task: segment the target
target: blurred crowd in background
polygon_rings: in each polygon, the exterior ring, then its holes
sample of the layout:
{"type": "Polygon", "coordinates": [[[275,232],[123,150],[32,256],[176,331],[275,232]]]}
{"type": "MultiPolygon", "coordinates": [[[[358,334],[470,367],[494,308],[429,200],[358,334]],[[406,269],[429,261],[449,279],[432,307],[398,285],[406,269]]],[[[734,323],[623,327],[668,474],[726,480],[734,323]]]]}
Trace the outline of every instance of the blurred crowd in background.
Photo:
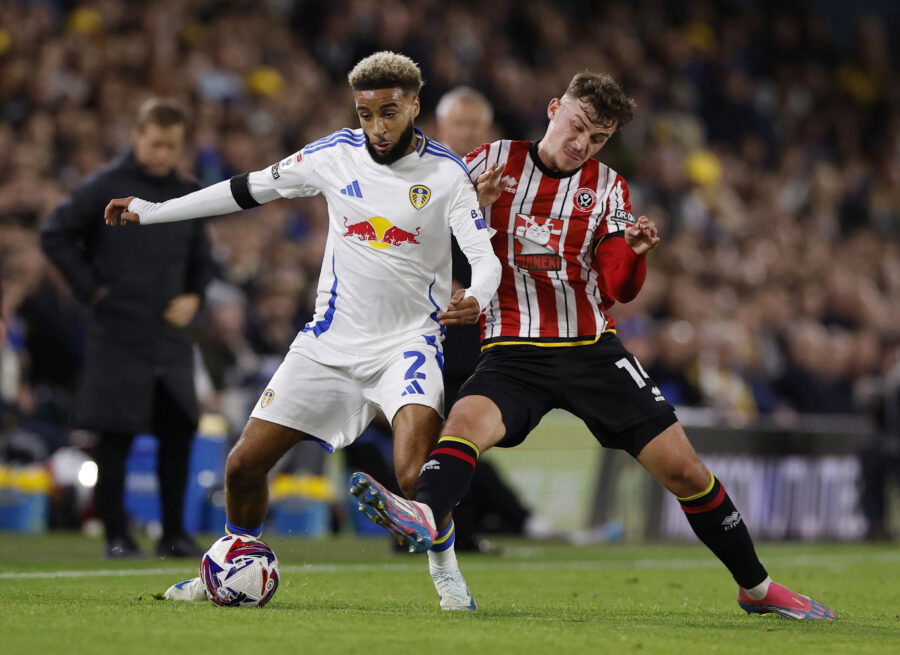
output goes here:
{"type": "MultiPolygon", "coordinates": [[[[718,419],[740,426],[769,415],[872,413],[900,381],[900,95],[897,60],[898,7],[892,3],[717,2],[591,2],[587,0],[397,1],[370,0],[231,2],[188,0],[53,2],[0,2],[0,255],[8,338],[0,376],[4,427],[40,435],[49,450],[69,440],[67,418],[82,356],[82,308],[41,252],[37,233],[46,214],[89,173],[129,146],[138,105],[153,94],[179,98],[191,112],[190,148],[181,168],[206,186],[244,171],[261,169],[338,128],[357,125],[345,74],[358,59],[380,48],[403,52],[421,64],[426,82],[418,127],[431,134],[437,99],[459,84],[477,88],[494,104],[494,138],[533,139],[544,133],[547,104],[580,68],[611,72],[638,104],[637,117],[601,151],[601,159],[627,177],[636,214],[647,214],[660,226],[664,242],[651,256],[647,283],[635,302],[613,308],[623,338],[673,404],[714,409],[718,419]]],[[[206,371],[200,393],[205,409],[225,414],[236,431],[300,327],[311,317],[328,216],[321,198],[271,202],[259,209],[208,221],[218,271],[195,329],[206,371]]]]}

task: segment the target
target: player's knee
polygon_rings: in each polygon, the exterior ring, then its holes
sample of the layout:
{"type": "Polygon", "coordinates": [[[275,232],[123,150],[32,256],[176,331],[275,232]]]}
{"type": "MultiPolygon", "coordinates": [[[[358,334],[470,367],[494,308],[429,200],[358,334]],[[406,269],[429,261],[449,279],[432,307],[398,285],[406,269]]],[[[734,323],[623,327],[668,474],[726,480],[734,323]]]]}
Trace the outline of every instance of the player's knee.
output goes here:
{"type": "Polygon", "coordinates": [[[666,486],[680,497],[686,497],[694,495],[703,491],[709,487],[710,479],[710,473],[699,459],[691,459],[673,464],[667,472],[666,486]]]}
{"type": "Polygon", "coordinates": [[[450,435],[466,439],[472,442],[483,452],[500,441],[505,434],[505,427],[499,410],[494,403],[485,398],[469,396],[462,399],[455,404],[442,430],[442,435],[450,435]]]}
{"type": "Polygon", "coordinates": [[[264,481],[267,472],[254,464],[252,458],[248,457],[242,450],[237,449],[233,449],[226,460],[225,479],[226,477],[226,486],[231,489],[237,489],[255,486],[260,480],[264,481]]]}

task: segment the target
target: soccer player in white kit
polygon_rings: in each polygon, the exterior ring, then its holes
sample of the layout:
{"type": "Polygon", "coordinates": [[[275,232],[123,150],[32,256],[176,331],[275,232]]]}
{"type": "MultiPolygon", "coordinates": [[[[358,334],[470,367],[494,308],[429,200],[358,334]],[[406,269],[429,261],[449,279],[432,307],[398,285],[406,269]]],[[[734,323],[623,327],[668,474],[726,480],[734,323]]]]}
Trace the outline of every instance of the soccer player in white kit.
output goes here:
{"type": "MultiPolygon", "coordinates": [[[[260,536],[268,502],[267,473],[289,448],[304,439],[314,439],[330,451],[352,443],[380,409],[394,428],[395,467],[400,487],[408,497],[414,497],[419,472],[435,442],[443,411],[442,336],[446,325],[475,323],[497,288],[501,274],[466,166],[455,155],[414,128],[422,79],[417,65],[405,56],[383,51],[361,60],[348,75],[362,129],[341,129],[275,164],[161,204],[134,198],[114,199],[107,206],[105,219],[111,225],[128,222],[148,224],[225,214],[277,199],[323,194],[328,201],[329,227],[314,317],[301,331],[255,407],[226,464],[227,532],[260,536]],[[472,284],[451,294],[451,231],[472,265],[472,284]]],[[[444,610],[476,608],[453,557],[454,570],[432,573],[444,610]]],[[[173,585],[166,597],[177,599],[204,598],[200,578],[173,585]]],[[[415,535],[396,535],[415,548],[415,535]]],[[[430,546],[434,535],[418,542],[423,549],[430,546]]]]}

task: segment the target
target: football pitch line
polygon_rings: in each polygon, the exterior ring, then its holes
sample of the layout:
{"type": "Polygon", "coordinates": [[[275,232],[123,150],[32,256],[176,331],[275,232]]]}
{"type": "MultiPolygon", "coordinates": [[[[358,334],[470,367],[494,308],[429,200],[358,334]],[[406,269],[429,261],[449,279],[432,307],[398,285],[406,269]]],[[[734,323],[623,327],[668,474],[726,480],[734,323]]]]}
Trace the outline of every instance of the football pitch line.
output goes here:
{"type": "MultiPolygon", "coordinates": [[[[464,563],[462,567],[465,571],[527,570],[531,571],[654,570],[676,569],[681,570],[718,568],[723,565],[711,556],[703,559],[644,558],[638,559],[551,561],[547,560],[527,561],[516,561],[497,559],[464,563]]],[[[772,567],[844,567],[860,563],[900,564],[900,552],[859,552],[828,555],[803,555],[766,558],[766,565],[772,567]]],[[[81,571],[11,572],[0,573],[0,579],[43,579],[146,576],[164,575],[183,576],[197,573],[197,569],[192,567],[169,567],[165,568],[125,569],[108,569],[81,571]]],[[[341,572],[362,573],[383,571],[398,572],[417,572],[423,569],[424,559],[422,563],[348,564],[314,564],[281,566],[282,572],[291,573],[341,572]]]]}

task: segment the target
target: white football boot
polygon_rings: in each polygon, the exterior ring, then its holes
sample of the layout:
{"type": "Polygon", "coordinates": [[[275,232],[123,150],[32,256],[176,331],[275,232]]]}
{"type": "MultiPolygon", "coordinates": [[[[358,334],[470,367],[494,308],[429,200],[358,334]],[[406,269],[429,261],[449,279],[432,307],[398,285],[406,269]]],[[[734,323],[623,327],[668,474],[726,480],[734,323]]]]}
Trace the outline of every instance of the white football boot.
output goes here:
{"type": "Polygon", "coordinates": [[[200,577],[194,578],[182,581],[173,585],[163,594],[163,598],[167,600],[186,601],[196,601],[207,600],[207,592],[204,584],[200,577]]]}
{"type": "Polygon", "coordinates": [[[440,569],[430,565],[429,570],[440,600],[441,610],[460,611],[476,611],[476,604],[470,592],[459,568],[440,569]]]}

